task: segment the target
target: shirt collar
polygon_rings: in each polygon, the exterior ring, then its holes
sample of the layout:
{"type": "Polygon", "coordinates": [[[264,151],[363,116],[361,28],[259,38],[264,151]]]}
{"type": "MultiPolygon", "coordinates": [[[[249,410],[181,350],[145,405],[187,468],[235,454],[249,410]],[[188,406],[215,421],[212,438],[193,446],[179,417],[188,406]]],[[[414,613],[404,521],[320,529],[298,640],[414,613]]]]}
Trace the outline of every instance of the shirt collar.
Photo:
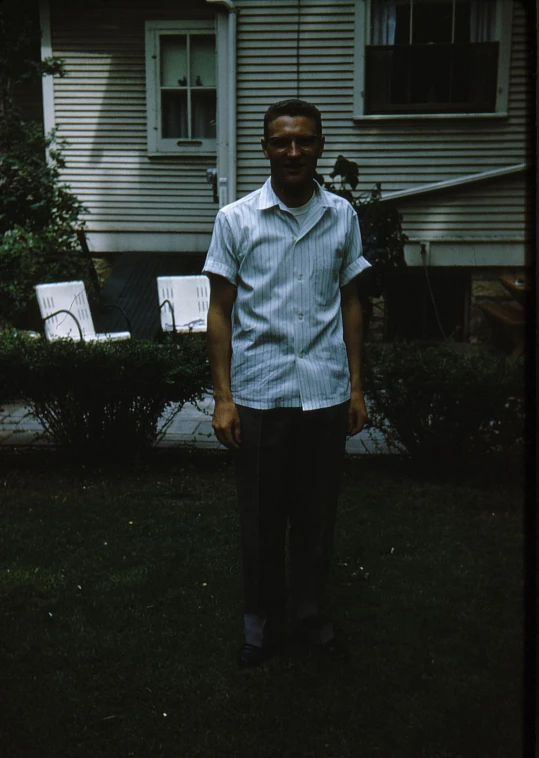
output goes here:
{"type": "MultiPolygon", "coordinates": [[[[268,178],[262,187],[259,197],[258,206],[258,210],[265,210],[277,206],[285,209],[286,207],[278,197],[274,191],[271,184],[271,178],[268,178]]],[[[321,188],[317,181],[313,179],[314,187],[314,194],[317,198],[318,202],[324,207],[330,207],[330,206],[325,197],[327,193],[322,192],[321,188]]]]}

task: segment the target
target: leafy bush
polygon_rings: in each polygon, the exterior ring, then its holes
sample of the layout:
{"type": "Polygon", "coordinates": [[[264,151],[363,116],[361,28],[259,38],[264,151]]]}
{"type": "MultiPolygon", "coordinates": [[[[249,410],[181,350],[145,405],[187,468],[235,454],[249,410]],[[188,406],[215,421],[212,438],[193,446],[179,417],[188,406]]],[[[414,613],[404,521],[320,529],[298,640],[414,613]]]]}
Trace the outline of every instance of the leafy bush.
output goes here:
{"type": "Polygon", "coordinates": [[[41,62],[34,61],[35,49],[39,50],[40,25],[29,22],[24,8],[0,11],[0,310],[0,324],[22,326],[29,307],[35,300],[34,285],[41,282],[75,279],[84,279],[91,294],[93,280],[90,260],[81,248],[78,235],[84,226],[78,219],[84,211],[82,204],[60,180],[60,172],[64,165],[61,153],[63,143],[54,143],[55,133],[45,136],[41,124],[24,121],[16,105],[14,89],[22,82],[45,75],[62,75],[61,62],[52,59],[41,62]]]}
{"type": "Polygon", "coordinates": [[[371,403],[370,417],[373,425],[382,431],[390,449],[402,445],[411,457],[428,463],[439,461],[444,464],[459,463],[498,453],[513,458],[524,455],[525,389],[523,362],[480,349],[460,350],[454,345],[431,346],[427,347],[412,343],[366,344],[364,365],[365,393],[371,403]]]}
{"type": "Polygon", "coordinates": [[[144,451],[157,442],[184,403],[200,399],[210,380],[204,342],[188,335],[175,341],[161,344],[132,340],[96,343],[78,343],[68,340],[61,340],[51,343],[20,334],[4,333],[0,338],[0,402],[19,400],[27,405],[32,415],[40,421],[50,439],[64,450],[76,454],[121,456],[144,451]]]}
{"type": "Polygon", "coordinates": [[[325,181],[323,176],[317,175],[318,181],[328,190],[348,200],[352,205],[358,215],[362,237],[364,257],[371,263],[371,268],[365,270],[357,279],[358,294],[362,305],[365,321],[366,330],[373,312],[372,298],[379,298],[385,293],[388,274],[405,267],[404,246],[408,238],[402,231],[402,217],[394,203],[382,200],[381,184],[377,183],[374,189],[365,195],[355,193],[359,180],[359,165],[339,155],[330,176],[331,180],[340,177],[340,182],[325,181]]]}
{"type": "Polygon", "coordinates": [[[87,291],[92,302],[95,302],[97,294],[92,285],[94,279],[90,269],[91,263],[74,243],[72,228],[51,225],[36,232],[17,226],[6,231],[0,238],[0,324],[11,325],[21,328],[27,325],[26,317],[35,298],[34,285],[40,283],[83,279],[86,283],[87,291]]]}

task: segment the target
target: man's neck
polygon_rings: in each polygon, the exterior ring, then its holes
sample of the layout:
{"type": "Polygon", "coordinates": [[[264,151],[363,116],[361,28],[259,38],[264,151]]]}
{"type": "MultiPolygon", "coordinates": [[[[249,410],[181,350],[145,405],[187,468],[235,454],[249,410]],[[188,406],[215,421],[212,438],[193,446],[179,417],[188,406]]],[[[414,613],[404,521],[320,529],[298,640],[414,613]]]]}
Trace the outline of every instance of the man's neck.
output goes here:
{"type": "Polygon", "coordinates": [[[288,193],[274,183],[272,178],[271,182],[272,188],[279,199],[288,207],[299,207],[306,204],[312,197],[314,192],[314,182],[312,182],[308,185],[304,187],[299,187],[292,193],[288,193]]]}

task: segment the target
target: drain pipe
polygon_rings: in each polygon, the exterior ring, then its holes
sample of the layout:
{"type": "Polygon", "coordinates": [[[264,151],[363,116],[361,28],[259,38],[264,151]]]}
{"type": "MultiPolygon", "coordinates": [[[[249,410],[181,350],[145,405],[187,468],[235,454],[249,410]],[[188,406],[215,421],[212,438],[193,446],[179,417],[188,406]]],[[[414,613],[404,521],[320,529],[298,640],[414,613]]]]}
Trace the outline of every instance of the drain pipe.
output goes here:
{"type": "MultiPolygon", "coordinates": [[[[55,126],[54,76],[50,74],[42,77],[42,93],[44,134],[49,135],[55,126]]],[[[51,18],[49,0],[39,0],[39,10],[41,34],[41,60],[52,57],[51,18]]],[[[53,163],[50,153],[50,148],[55,147],[53,142],[46,151],[46,158],[49,165],[53,163]]]]}
{"type": "MultiPolygon", "coordinates": [[[[236,168],[237,154],[236,131],[236,45],[237,23],[237,11],[232,0],[205,0],[209,5],[223,9],[228,12],[227,21],[227,71],[228,77],[226,94],[221,92],[221,96],[225,95],[227,99],[227,121],[226,125],[227,135],[227,167],[226,176],[219,178],[219,185],[222,181],[224,186],[219,186],[218,190],[220,199],[226,198],[226,203],[232,203],[236,198],[236,185],[237,177],[236,168]]],[[[220,204],[224,204],[221,199],[220,204]]]]}
{"type": "Polygon", "coordinates": [[[236,65],[237,61],[236,52],[237,14],[234,10],[233,12],[229,13],[228,38],[228,57],[229,61],[228,70],[229,77],[228,98],[228,156],[229,186],[228,201],[233,202],[236,198],[236,165],[237,157],[236,134],[236,65]]]}

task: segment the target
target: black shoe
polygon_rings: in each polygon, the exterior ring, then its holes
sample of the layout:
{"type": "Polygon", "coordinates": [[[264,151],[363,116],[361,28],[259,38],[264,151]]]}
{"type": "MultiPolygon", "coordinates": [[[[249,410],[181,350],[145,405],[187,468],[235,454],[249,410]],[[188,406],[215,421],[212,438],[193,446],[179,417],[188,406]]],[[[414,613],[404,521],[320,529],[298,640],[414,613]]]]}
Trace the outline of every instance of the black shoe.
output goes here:
{"type": "Polygon", "coordinates": [[[258,666],[267,661],[276,652],[276,646],[268,647],[263,648],[249,643],[244,643],[241,648],[237,661],[238,666],[241,668],[250,668],[258,666]]]}

